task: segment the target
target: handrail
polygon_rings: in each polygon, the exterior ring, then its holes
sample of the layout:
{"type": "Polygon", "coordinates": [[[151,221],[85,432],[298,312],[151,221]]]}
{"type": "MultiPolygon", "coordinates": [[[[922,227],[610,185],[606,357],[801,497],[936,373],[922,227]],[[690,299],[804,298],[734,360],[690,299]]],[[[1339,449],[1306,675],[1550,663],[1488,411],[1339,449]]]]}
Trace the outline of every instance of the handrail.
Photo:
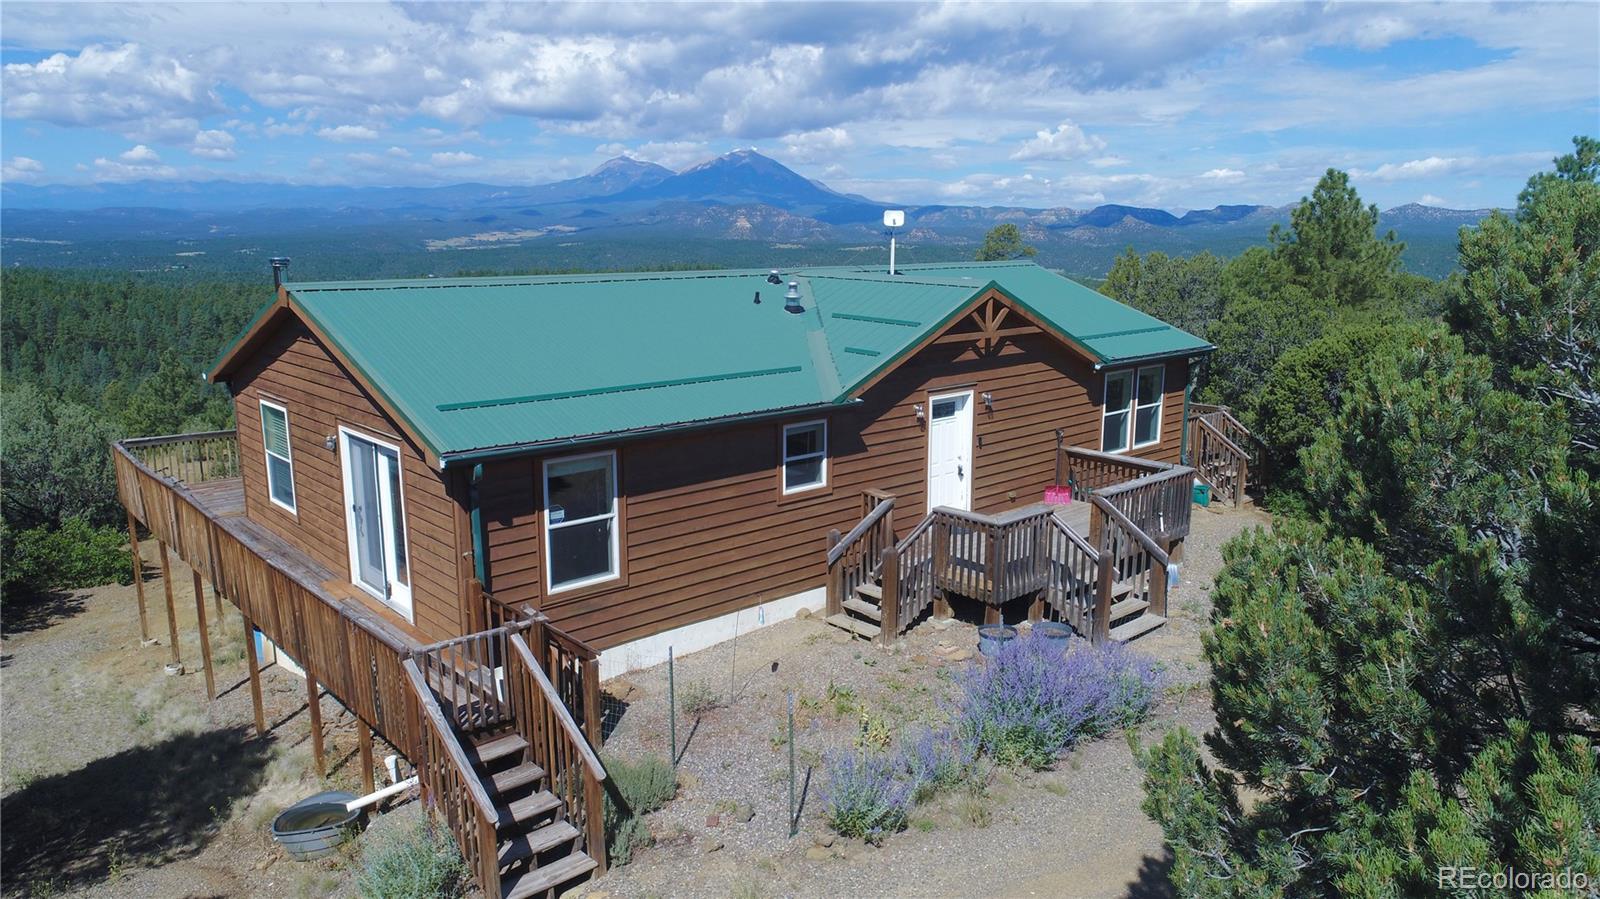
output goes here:
{"type": "Polygon", "coordinates": [[[1245,450],[1225,435],[1215,425],[1203,418],[1198,417],[1194,420],[1203,428],[1207,430],[1223,444],[1225,448],[1241,457],[1248,458],[1250,454],[1245,450]]]}
{"type": "Polygon", "coordinates": [[[860,539],[892,509],[895,503],[894,497],[890,497],[881,502],[834,546],[829,548],[827,555],[827,564],[831,566],[836,563],[844,554],[850,545],[860,539]]]}
{"type": "Polygon", "coordinates": [[[1152,538],[1136,525],[1117,507],[1099,495],[1093,495],[1089,500],[1114,522],[1132,534],[1144,549],[1152,554],[1163,567],[1171,564],[1168,555],[1152,538]]]}
{"type": "Polygon", "coordinates": [[[936,507],[930,512],[980,525],[997,527],[1009,525],[1035,516],[1052,512],[1056,506],[1041,502],[1013,508],[994,515],[944,506],[936,507]]]}
{"type": "Polygon", "coordinates": [[[511,644],[519,654],[555,712],[557,718],[570,743],[576,747],[586,766],[599,782],[604,782],[608,776],[603,765],[572,717],[569,710],[538,663],[522,634],[516,633],[510,636],[511,644]]]}
{"type": "Polygon", "coordinates": [[[409,651],[412,656],[431,654],[447,648],[477,640],[497,637],[503,634],[509,635],[515,632],[528,629],[534,625],[535,621],[529,619],[510,622],[495,628],[450,638],[430,644],[419,646],[409,651]]]}
{"type": "Polygon", "coordinates": [[[1081,535],[1059,516],[1059,512],[1053,512],[1050,516],[1050,521],[1084,552],[1094,556],[1099,552],[1088,541],[1085,537],[1081,535]]]}
{"type": "Polygon", "coordinates": [[[499,814],[461,746],[453,728],[448,723],[431,690],[427,685],[420,669],[413,658],[405,658],[402,663],[421,708],[429,722],[434,728],[462,779],[467,791],[485,820],[497,822],[499,814]]]}
{"type": "Polygon", "coordinates": [[[577,654],[583,656],[587,659],[598,659],[601,652],[590,644],[554,625],[548,615],[541,610],[534,609],[530,622],[537,622],[545,624],[545,631],[551,638],[563,643],[577,654]]]}
{"type": "Polygon", "coordinates": [[[904,554],[914,541],[930,528],[934,520],[933,515],[924,517],[902,540],[895,544],[896,553],[904,554]]]}
{"type": "Polygon", "coordinates": [[[1069,455],[1076,455],[1131,467],[1144,468],[1156,471],[1162,471],[1175,467],[1174,464],[1121,453],[1112,453],[1073,446],[1067,446],[1061,450],[1069,455]]]}
{"type": "Polygon", "coordinates": [[[1094,495],[1106,497],[1113,497],[1135,489],[1164,481],[1181,477],[1193,471],[1184,466],[1173,465],[1167,469],[1150,473],[1134,479],[1095,490],[1094,495]]]}
{"type": "Polygon", "coordinates": [[[123,438],[113,442],[129,449],[139,447],[159,445],[178,442],[225,438],[231,436],[237,436],[237,428],[215,431],[130,438],[123,438]]]}

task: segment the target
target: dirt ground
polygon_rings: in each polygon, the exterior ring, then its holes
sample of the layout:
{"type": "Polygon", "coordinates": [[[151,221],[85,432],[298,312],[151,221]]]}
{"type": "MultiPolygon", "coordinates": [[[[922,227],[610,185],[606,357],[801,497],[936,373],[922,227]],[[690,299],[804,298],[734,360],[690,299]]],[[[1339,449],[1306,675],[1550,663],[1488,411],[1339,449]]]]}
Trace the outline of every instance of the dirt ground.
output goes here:
{"type": "MultiPolygon", "coordinates": [[[[677,661],[681,794],[648,820],[658,843],[577,893],[593,896],[1148,896],[1164,895],[1166,860],[1158,829],[1139,812],[1140,790],[1131,750],[1122,736],[1086,743],[1051,771],[1017,776],[1000,771],[985,795],[942,796],[916,809],[911,827],[877,848],[835,840],[827,847],[816,783],[823,752],[865,738],[878,741],[937,716],[953,670],[967,662],[976,643],[971,623],[920,623],[896,649],[885,651],[812,619],[779,623],[677,661]],[[801,804],[798,836],[788,837],[787,702],[796,702],[796,758],[801,804]],[[716,705],[696,715],[684,710],[697,702],[716,705]]],[[[352,895],[357,849],[321,862],[295,863],[272,843],[267,829],[278,810],[322,788],[359,790],[354,722],[330,697],[322,700],[330,772],[322,781],[312,771],[304,681],[275,665],[262,672],[269,737],[255,738],[239,616],[229,605],[219,628],[208,596],[219,699],[206,701],[188,569],[173,568],[184,676],[164,675],[168,653],[162,584],[152,563],[145,582],[155,646],[141,647],[134,588],[108,585],[7,612],[0,658],[0,889],[6,896],[177,897],[300,897],[352,895]]],[[[1222,542],[1266,517],[1258,512],[1197,511],[1168,625],[1133,644],[1167,665],[1172,684],[1145,735],[1179,722],[1201,730],[1210,722],[1199,642],[1222,542]]],[[[614,681],[607,751],[626,756],[668,752],[665,665],[614,681]]],[[[420,813],[414,801],[376,818],[369,832],[394,827],[420,813]]]]}
{"type": "MultiPolygon", "coordinates": [[[[113,585],[65,595],[7,611],[0,660],[0,819],[0,885],[7,896],[83,895],[101,897],[320,896],[350,894],[351,856],[306,863],[293,862],[269,838],[270,821],[281,809],[321,789],[361,790],[354,720],[329,696],[321,699],[329,777],[321,782],[313,771],[304,680],[274,665],[263,670],[263,698],[270,735],[256,739],[245,665],[242,619],[227,603],[220,630],[208,590],[207,606],[219,699],[206,701],[191,580],[182,563],[173,565],[181,654],[188,671],[180,677],[163,673],[169,654],[164,596],[153,544],[146,544],[146,591],[154,646],[141,646],[134,587],[113,585]]],[[[393,751],[379,743],[377,758],[393,751]]]]}
{"type": "MultiPolygon", "coordinates": [[[[647,819],[658,843],[588,887],[594,897],[710,896],[1061,897],[1164,896],[1169,862],[1158,827],[1142,814],[1140,777],[1128,739],[1119,734],[1082,745],[1050,771],[1024,774],[999,771],[984,794],[942,795],[914,809],[908,830],[889,837],[881,848],[829,837],[817,789],[823,755],[830,750],[887,741],[938,718],[953,691],[951,672],[970,663],[977,633],[958,608],[958,621],[945,625],[923,620],[894,649],[881,649],[814,619],[783,622],[676,661],[673,678],[678,704],[679,797],[647,819]],[[790,838],[787,709],[791,693],[795,704],[796,783],[801,802],[797,835],[790,838]],[[715,707],[693,715],[685,707],[715,703],[715,707]]],[[[1130,645],[1164,664],[1170,683],[1158,710],[1133,737],[1147,742],[1173,724],[1206,730],[1212,719],[1199,636],[1210,615],[1210,585],[1220,567],[1220,547],[1229,537],[1268,519],[1260,512],[1196,509],[1177,588],[1169,599],[1169,624],[1130,645]]],[[[666,665],[610,682],[618,701],[606,751],[625,757],[669,753],[666,665]]]]}

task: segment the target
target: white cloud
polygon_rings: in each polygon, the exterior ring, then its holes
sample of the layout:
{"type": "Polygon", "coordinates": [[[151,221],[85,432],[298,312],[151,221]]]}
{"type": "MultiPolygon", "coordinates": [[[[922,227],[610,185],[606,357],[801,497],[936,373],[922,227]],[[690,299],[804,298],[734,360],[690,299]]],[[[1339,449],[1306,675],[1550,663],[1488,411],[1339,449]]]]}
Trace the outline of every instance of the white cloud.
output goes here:
{"type": "Polygon", "coordinates": [[[410,159],[412,155],[406,148],[398,146],[391,146],[385,152],[386,156],[399,159],[410,159]]]}
{"type": "Polygon", "coordinates": [[[1436,176],[1454,171],[1462,167],[1468,160],[1452,157],[1431,156],[1426,158],[1412,160],[1401,163],[1385,163],[1370,171],[1352,170],[1352,176],[1382,181],[1390,181],[1404,179],[1436,176]]]}
{"type": "Polygon", "coordinates": [[[224,130],[203,130],[196,133],[190,153],[195,156],[212,160],[225,161],[237,158],[237,152],[235,148],[235,139],[232,134],[224,130]]]}
{"type": "Polygon", "coordinates": [[[101,157],[94,160],[92,171],[94,179],[98,181],[120,182],[142,180],[176,180],[179,176],[179,171],[174,167],[156,162],[129,162],[120,160],[113,160],[101,157]]]}
{"type": "Polygon", "coordinates": [[[1205,172],[1199,177],[1220,183],[1237,183],[1245,180],[1245,173],[1240,170],[1228,168],[1216,168],[1205,172]]]}
{"type": "Polygon", "coordinates": [[[1445,208],[1451,208],[1451,204],[1443,198],[1431,193],[1424,193],[1417,201],[1420,205],[1445,208]]]}
{"type": "Polygon", "coordinates": [[[480,157],[472,153],[460,151],[450,151],[448,152],[436,152],[431,155],[430,160],[435,166],[458,166],[470,164],[479,161],[480,157]]]}
{"type": "Polygon", "coordinates": [[[812,163],[836,158],[837,154],[854,146],[855,142],[849,131],[841,127],[831,126],[825,128],[789,134],[783,138],[784,144],[782,154],[786,159],[801,163],[812,163]]]}
{"type": "Polygon", "coordinates": [[[1103,150],[1106,144],[1102,139],[1085,133],[1078,125],[1070,121],[1063,121],[1054,131],[1039,130],[1034,138],[1024,142],[1009,158],[1023,161],[1044,160],[1059,161],[1073,159],[1103,150]]]}
{"type": "Polygon", "coordinates": [[[132,43],[113,45],[91,43],[75,55],[57,52],[35,63],[13,63],[3,66],[3,112],[7,118],[39,120],[58,125],[101,128],[144,140],[184,139],[195,131],[197,117],[221,111],[225,107],[213,89],[217,77],[197,71],[173,56],[132,43]]]}
{"type": "Polygon", "coordinates": [[[338,142],[346,142],[376,140],[379,134],[375,129],[366,126],[345,124],[337,126],[324,127],[317,130],[316,135],[326,140],[338,142]]]}
{"type": "Polygon", "coordinates": [[[1109,155],[1088,160],[1088,164],[1096,168],[1100,168],[1119,167],[1128,165],[1132,162],[1127,158],[1115,155],[1109,155]]]}
{"type": "Polygon", "coordinates": [[[158,154],[147,146],[141,144],[133,147],[119,155],[119,159],[125,162],[140,165],[145,165],[159,162],[160,158],[158,154]]]}
{"type": "Polygon", "coordinates": [[[0,181],[29,183],[40,179],[46,169],[43,163],[35,159],[24,156],[14,156],[0,167],[0,181]]]}

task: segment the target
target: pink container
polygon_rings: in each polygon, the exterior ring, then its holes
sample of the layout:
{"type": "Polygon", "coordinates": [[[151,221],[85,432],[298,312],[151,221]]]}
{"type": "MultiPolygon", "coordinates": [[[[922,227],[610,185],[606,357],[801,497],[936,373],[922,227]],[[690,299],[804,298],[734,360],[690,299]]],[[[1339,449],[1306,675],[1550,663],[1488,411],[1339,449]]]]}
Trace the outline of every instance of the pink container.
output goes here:
{"type": "Polygon", "coordinates": [[[1072,500],[1070,487],[1063,485],[1052,485],[1046,487],[1044,493],[1044,502],[1050,504],[1070,504],[1072,500]]]}

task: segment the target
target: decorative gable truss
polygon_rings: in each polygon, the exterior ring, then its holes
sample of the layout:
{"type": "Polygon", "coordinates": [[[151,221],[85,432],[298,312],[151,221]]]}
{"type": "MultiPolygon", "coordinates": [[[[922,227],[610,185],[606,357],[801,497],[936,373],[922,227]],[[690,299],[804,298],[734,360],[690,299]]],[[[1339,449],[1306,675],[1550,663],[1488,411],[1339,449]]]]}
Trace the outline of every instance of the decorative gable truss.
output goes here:
{"type": "Polygon", "coordinates": [[[1013,314],[1013,308],[996,293],[992,292],[977,303],[962,320],[956,323],[945,333],[934,340],[934,344],[974,343],[979,357],[987,357],[997,355],[1006,341],[1023,336],[1043,333],[1039,327],[1021,314],[1013,314]]]}

